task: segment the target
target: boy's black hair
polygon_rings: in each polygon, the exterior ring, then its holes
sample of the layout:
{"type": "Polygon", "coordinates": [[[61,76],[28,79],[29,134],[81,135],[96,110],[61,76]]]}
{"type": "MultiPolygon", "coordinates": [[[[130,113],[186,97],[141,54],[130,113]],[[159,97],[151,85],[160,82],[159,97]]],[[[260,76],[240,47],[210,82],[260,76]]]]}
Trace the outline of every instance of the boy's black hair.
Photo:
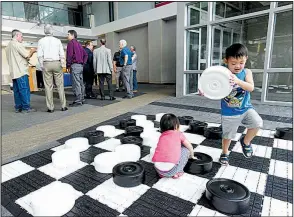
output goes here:
{"type": "Polygon", "coordinates": [[[166,114],[164,115],[163,115],[160,121],[160,129],[161,133],[162,133],[169,130],[174,130],[178,129],[178,128],[180,125],[178,118],[173,114],[166,114]]]}
{"type": "Polygon", "coordinates": [[[77,32],[74,30],[69,30],[68,33],[74,36],[75,39],[77,39],[77,32]]]}
{"type": "Polygon", "coordinates": [[[248,51],[247,47],[242,44],[238,43],[237,43],[235,44],[234,44],[227,48],[225,54],[226,52],[225,56],[226,54],[225,58],[227,59],[231,57],[236,58],[236,59],[242,57],[247,57],[248,55],[248,51]]]}

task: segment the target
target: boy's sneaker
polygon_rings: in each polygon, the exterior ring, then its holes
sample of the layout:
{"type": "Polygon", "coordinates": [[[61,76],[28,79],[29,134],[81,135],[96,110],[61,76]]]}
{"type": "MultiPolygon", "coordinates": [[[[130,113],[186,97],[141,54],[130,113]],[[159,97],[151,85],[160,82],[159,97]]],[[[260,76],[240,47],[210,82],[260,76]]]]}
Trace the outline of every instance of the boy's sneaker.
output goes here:
{"type": "Polygon", "coordinates": [[[242,136],[240,139],[240,143],[242,147],[242,151],[244,156],[247,158],[251,158],[253,153],[252,145],[251,144],[247,145],[244,143],[244,140],[245,136],[242,136]]]}
{"type": "Polygon", "coordinates": [[[229,163],[229,155],[227,154],[222,153],[220,156],[219,162],[223,165],[228,165],[229,163]]]}

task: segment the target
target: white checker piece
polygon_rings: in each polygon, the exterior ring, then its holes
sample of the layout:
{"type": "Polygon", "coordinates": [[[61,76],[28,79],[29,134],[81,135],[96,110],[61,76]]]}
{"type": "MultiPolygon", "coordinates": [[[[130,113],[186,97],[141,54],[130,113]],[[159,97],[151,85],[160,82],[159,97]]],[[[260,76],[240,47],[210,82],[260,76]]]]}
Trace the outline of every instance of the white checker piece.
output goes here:
{"type": "Polygon", "coordinates": [[[110,151],[115,151],[115,148],[120,145],[121,145],[121,143],[119,139],[112,138],[107,140],[106,140],[96,145],[94,145],[95,147],[110,151]]]}
{"type": "Polygon", "coordinates": [[[262,210],[261,216],[292,216],[292,212],[293,204],[286,202],[278,200],[277,199],[265,196],[264,198],[262,210]]]}
{"type": "Polygon", "coordinates": [[[206,139],[204,136],[196,134],[187,133],[183,133],[187,140],[191,143],[199,145],[201,143],[206,139]]]}
{"type": "Polygon", "coordinates": [[[207,179],[184,173],[185,174],[178,179],[166,178],[162,178],[152,187],[154,188],[185,200],[195,203],[200,199],[206,188],[207,179]]]}
{"type": "Polygon", "coordinates": [[[200,145],[198,146],[194,149],[194,152],[199,152],[204,153],[210,155],[213,159],[214,162],[218,162],[221,154],[222,153],[222,149],[214,148],[200,145]]]}
{"type": "Polygon", "coordinates": [[[64,169],[61,169],[54,167],[53,163],[48,164],[37,169],[40,171],[58,180],[59,179],[68,175],[82,168],[88,164],[81,161],[79,163],[71,167],[68,167],[64,169]]]}
{"type": "MultiPolygon", "coordinates": [[[[256,156],[266,158],[271,158],[272,148],[270,147],[259,145],[252,144],[253,154],[253,156],[256,156]]],[[[232,151],[240,153],[244,153],[242,152],[242,148],[240,142],[237,142],[235,146],[233,147],[232,151]]]]}
{"type": "Polygon", "coordinates": [[[270,162],[269,173],[267,174],[272,175],[274,175],[279,177],[288,179],[292,180],[292,163],[290,163],[282,161],[271,159],[270,162]]]}
{"type": "Polygon", "coordinates": [[[111,208],[116,210],[121,213],[132,204],[142,195],[147,191],[147,190],[151,188],[143,184],[140,185],[135,187],[129,188],[120,187],[113,182],[113,178],[110,179],[104,182],[86,194],[87,195],[96,200],[110,207],[111,208]]]}
{"type": "MultiPolygon", "coordinates": [[[[33,210],[32,206],[31,208],[31,203],[34,196],[40,192],[41,190],[44,191],[50,191],[50,190],[54,184],[59,184],[62,182],[57,181],[50,183],[50,184],[39,189],[23,197],[16,200],[16,204],[20,205],[22,208],[26,210],[29,214],[34,215],[33,210]]],[[[75,200],[84,195],[83,194],[83,193],[78,191],[73,188],[73,189],[70,193],[73,197],[75,200]]],[[[43,196],[46,197],[46,195],[43,196]]]]}
{"type": "Polygon", "coordinates": [[[5,165],[1,167],[2,171],[2,183],[14,178],[15,178],[29,172],[34,170],[36,168],[34,168],[19,160],[5,165]]]}

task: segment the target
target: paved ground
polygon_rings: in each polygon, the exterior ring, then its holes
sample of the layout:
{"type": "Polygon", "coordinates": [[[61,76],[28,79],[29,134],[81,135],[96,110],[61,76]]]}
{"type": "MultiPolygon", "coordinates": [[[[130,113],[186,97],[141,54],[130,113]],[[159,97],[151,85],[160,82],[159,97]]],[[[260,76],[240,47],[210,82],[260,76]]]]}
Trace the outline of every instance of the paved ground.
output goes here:
{"type": "MultiPolygon", "coordinates": [[[[231,147],[234,160],[230,166],[221,168],[215,163],[213,173],[202,177],[186,174],[180,181],[168,181],[164,179],[155,179],[152,165],[148,159],[148,150],[145,151],[141,161],[148,170],[149,182],[134,190],[133,194],[138,196],[130,199],[129,204],[124,206],[118,201],[113,201],[112,194],[107,198],[97,192],[102,189],[107,189],[111,191],[119,191],[123,196],[124,192],[113,185],[111,176],[100,179],[99,184],[96,188],[81,189],[84,194],[92,189],[92,194],[82,196],[77,200],[77,204],[93,203],[100,207],[98,210],[89,209],[88,213],[84,210],[80,210],[80,214],[97,214],[104,210],[107,214],[112,215],[123,213],[129,216],[138,215],[143,213],[151,215],[174,213],[196,216],[212,216],[220,214],[210,207],[202,195],[206,181],[216,177],[226,177],[245,183],[252,193],[251,209],[249,216],[256,214],[265,216],[292,215],[292,170],[292,141],[283,141],[272,139],[272,131],[278,126],[292,126],[292,107],[265,106],[255,103],[256,110],[264,117],[264,129],[259,135],[255,142],[255,156],[249,163],[245,161],[236,142],[231,147]],[[157,204],[153,204],[152,200],[161,201],[159,210],[157,204]],[[175,188],[171,187],[184,185],[191,186],[184,189],[180,187],[175,188]],[[177,209],[173,204],[172,199],[177,203],[177,209]],[[198,184],[199,188],[191,191],[198,184]]],[[[13,113],[11,95],[2,93],[2,105],[5,98],[4,107],[2,107],[2,118],[6,114],[2,122],[2,164],[15,161],[21,158],[26,160],[21,160],[21,172],[16,168],[15,179],[7,180],[5,187],[14,185],[11,181],[20,177],[24,180],[33,178],[40,175],[40,170],[33,169],[49,164],[51,160],[50,156],[56,150],[49,150],[54,147],[62,145],[66,139],[85,134],[84,132],[97,127],[99,123],[115,125],[120,118],[128,116],[134,113],[153,114],[164,112],[171,112],[180,116],[189,115],[198,120],[212,123],[220,124],[219,106],[217,102],[194,96],[178,98],[170,97],[174,92],[173,87],[167,86],[161,88],[156,85],[152,87],[153,92],[148,88],[142,90],[145,94],[130,100],[119,100],[113,104],[102,106],[86,105],[80,108],[73,109],[66,113],[58,112],[51,114],[40,112],[30,115],[17,116],[13,113]],[[34,154],[34,157],[22,158],[34,154]]],[[[206,138],[189,136],[196,145],[195,151],[202,151],[212,155],[216,162],[220,149],[214,142],[205,141],[206,138]]],[[[40,108],[44,107],[44,98],[40,96],[33,96],[34,101],[40,108]]],[[[51,183],[55,178],[47,174],[47,181],[40,185],[36,179],[37,189],[51,183]]],[[[16,199],[20,198],[33,191],[26,187],[25,191],[21,192],[16,199]]],[[[91,170],[90,166],[81,167],[80,173],[91,170]]],[[[86,153],[84,160],[88,163],[92,160],[93,154],[88,158],[86,153]]],[[[91,147],[91,152],[96,153],[97,149],[101,146],[91,147]]],[[[19,208],[14,207],[16,212],[24,212],[19,208]]],[[[3,209],[2,216],[10,214],[3,209]]],[[[243,133],[240,129],[239,136],[243,133]]]]}

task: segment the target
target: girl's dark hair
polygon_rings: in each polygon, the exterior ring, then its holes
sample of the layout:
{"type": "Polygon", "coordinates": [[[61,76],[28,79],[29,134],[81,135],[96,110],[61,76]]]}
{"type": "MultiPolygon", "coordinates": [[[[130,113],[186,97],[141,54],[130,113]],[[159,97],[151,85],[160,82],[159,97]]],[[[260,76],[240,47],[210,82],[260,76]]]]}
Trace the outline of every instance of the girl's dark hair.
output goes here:
{"type": "Polygon", "coordinates": [[[226,49],[226,59],[230,58],[231,57],[235,58],[246,57],[248,56],[248,52],[247,47],[242,44],[238,43],[232,45],[226,49]]]}
{"type": "Polygon", "coordinates": [[[166,114],[164,115],[163,115],[160,121],[160,130],[162,133],[169,130],[175,130],[179,128],[180,124],[178,118],[173,114],[166,114]]]}

